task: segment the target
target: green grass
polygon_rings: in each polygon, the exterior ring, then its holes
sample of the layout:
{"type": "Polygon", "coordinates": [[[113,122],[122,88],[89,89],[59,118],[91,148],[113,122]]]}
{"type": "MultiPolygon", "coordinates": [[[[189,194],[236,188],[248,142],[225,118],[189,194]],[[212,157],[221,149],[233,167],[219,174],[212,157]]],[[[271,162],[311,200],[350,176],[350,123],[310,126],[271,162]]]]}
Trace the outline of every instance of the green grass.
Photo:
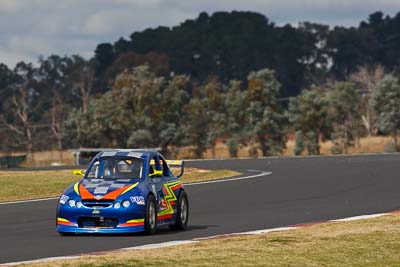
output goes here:
{"type": "MultiPolygon", "coordinates": [[[[73,175],[71,170],[61,170],[59,171],[45,171],[23,172],[0,171],[0,202],[18,200],[49,197],[59,196],[67,186],[81,179],[81,177],[73,175]]],[[[217,179],[234,176],[240,173],[227,170],[203,170],[191,168],[187,168],[184,175],[180,178],[184,182],[191,182],[217,179]]]]}
{"type": "Polygon", "coordinates": [[[253,236],[244,236],[210,240],[187,245],[139,251],[130,251],[116,252],[93,256],[86,256],[78,259],[47,262],[34,265],[35,266],[172,266],[176,265],[183,266],[372,266],[400,266],[400,214],[371,219],[349,222],[341,222],[322,224],[285,232],[276,232],[253,236]]]}

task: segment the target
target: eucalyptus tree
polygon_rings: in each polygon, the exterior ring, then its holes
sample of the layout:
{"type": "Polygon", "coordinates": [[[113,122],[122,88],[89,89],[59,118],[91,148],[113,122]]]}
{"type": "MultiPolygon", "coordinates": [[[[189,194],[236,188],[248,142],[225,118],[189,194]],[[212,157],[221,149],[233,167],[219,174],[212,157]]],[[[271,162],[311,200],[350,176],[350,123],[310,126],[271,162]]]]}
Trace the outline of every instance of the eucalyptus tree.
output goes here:
{"type": "Polygon", "coordinates": [[[360,90],[356,87],[354,83],[348,82],[340,82],[335,85],[333,90],[330,91],[328,95],[329,108],[328,113],[330,123],[332,123],[332,134],[331,139],[333,139],[335,144],[340,147],[340,150],[347,154],[349,146],[354,146],[354,141],[358,140],[359,138],[362,127],[361,111],[362,105],[362,98],[360,90]]]}
{"type": "Polygon", "coordinates": [[[183,146],[185,134],[183,129],[184,121],[184,116],[183,116],[185,107],[189,102],[189,96],[187,92],[190,85],[190,77],[186,75],[176,75],[169,80],[162,93],[161,99],[159,103],[161,107],[160,121],[158,125],[159,138],[158,142],[162,150],[164,155],[169,155],[170,151],[170,146],[177,147],[183,146]]]}
{"type": "Polygon", "coordinates": [[[248,76],[248,83],[246,99],[246,130],[249,136],[250,141],[256,142],[261,150],[263,156],[275,155],[281,153],[285,147],[286,143],[286,135],[285,130],[286,118],[283,112],[283,109],[278,100],[279,98],[280,83],[276,80],[274,71],[268,69],[264,69],[256,72],[251,72],[248,76]]]}
{"type": "Polygon", "coordinates": [[[226,126],[225,105],[224,96],[225,98],[225,86],[219,82],[217,78],[211,76],[208,81],[202,87],[204,94],[202,101],[208,120],[207,145],[207,147],[211,149],[212,156],[214,159],[216,155],[215,146],[217,140],[223,138],[224,130],[226,126]]]}
{"type": "Polygon", "coordinates": [[[0,121],[13,135],[17,144],[23,144],[29,157],[33,156],[32,155],[35,138],[34,134],[37,129],[34,124],[39,121],[43,113],[41,106],[40,95],[38,91],[38,70],[31,63],[19,62],[14,69],[15,77],[14,82],[8,85],[9,97],[5,99],[6,112],[0,114],[0,121]]]}
{"type": "Polygon", "coordinates": [[[308,154],[320,154],[320,138],[329,138],[329,132],[330,124],[328,120],[328,101],[324,91],[319,88],[314,88],[309,90],[303,90],[301,94],[296,97],[290,98],[288,113],[289,121],[296,133],[296,138],[295,155],[300,155],[305,150],[307,150],[308,154]]]}
{"type": "Polygon", "coordinates": [[[245,124],[245,114],[246,110],[244,109],[246,97],[246,92],[241,90],[242,86],[242,82],[237,80],[233,80],[229,83],[227,91],[224,98],[225,116],[224,130],[224,134],[229,151],[231,157],[237,157],[239,148],[245,143],[245,128],[243,127],[245,124]]]}
{"type": "Polygon", "coordinates": [[[185,145],[193,146],[194,156],[197,158],[202,158],[203,154],[207,147],[207,135],[209,131],[209,118],[201,99],[202,98],[196,97],[192,97],[189,103],[185,106],[184,111],[184,123],[182,126],[184,131],[185,137],[185,145]]]}
{"type": "Polygon", "coordinates": [[[391,135],[394,143],[398,150],[398,140],[400,133],[400,79],[392,75],[386,75],[382,81],[378,84],[373,94],[373,106],[377,116],[376,124],[382,132],[386,133],[391,135]]]}

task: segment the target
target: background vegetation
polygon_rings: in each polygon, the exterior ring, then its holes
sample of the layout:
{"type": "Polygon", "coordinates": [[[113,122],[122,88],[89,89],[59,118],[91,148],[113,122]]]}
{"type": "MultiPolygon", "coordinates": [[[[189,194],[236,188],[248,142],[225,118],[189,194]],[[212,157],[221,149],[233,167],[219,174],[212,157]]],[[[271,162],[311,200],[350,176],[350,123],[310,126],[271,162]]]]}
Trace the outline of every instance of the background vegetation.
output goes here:
{"type": "Polygon", "coordinates": [[[249,156],[278,155],[284,150],[288,137],[296,135],[295,154],[319,154],[321,140],[333,141],[332,153],[347,153],[349,147],[357,145],[360,137],[381,134],[393,136],[393,151],[398,150],[398,137],[400,130],[400,82],[399,78],[400,54],[400,13],[393,17],[387,16],[380,12],[373,13],[357,27],[336,27],[332,29],[325,25],[304,22],[295,27],[289,25],[277,26],[263,15],[254,12],[230,12],[202,13],[194,20],[188,20],[173,28],[161,27],[132,33],[129,40],[122,38],[113,43],[102,43],[96,47],[94,57],[87,61],[78,55],[68,56],[53,55],[39,60],[38,64],[19,62],[13,70],[0,63],[0,152],[25,151],[30,155],[33,150],[61,149],[75,147],[159,147],[166,153],[173,153],[176,148],[186,146],[191,148],[195,157],[201,157],[206,149],[214,149],[217,140],[227,144],[231,157],[237,156],[239,147],[249,147],[249,156]]]}

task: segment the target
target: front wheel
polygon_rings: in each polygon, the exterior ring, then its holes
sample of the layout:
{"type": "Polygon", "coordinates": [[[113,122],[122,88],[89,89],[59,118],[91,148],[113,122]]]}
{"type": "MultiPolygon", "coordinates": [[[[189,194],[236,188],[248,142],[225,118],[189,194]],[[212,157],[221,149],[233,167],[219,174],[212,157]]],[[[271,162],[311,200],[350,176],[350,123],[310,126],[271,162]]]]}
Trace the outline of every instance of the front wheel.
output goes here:
{"type": "Polygon", "coordinates": [[[148,200],[147,198],[145,217],[145,230],[147,234],[151,235],[155,233],[156,232],[157,222],[157,212],[155,198],[153,195],[149,195],[148,200]]]}
{"type": "Polygon", "coordinates": [[[185,191],[181,191],[180,195],[179,195],[177,212],[176,216],[176,220],[175,223],[169,228],[176,230],[185,230],[187,227],[189,215],[189,204],[187,195],[185,191]]]}

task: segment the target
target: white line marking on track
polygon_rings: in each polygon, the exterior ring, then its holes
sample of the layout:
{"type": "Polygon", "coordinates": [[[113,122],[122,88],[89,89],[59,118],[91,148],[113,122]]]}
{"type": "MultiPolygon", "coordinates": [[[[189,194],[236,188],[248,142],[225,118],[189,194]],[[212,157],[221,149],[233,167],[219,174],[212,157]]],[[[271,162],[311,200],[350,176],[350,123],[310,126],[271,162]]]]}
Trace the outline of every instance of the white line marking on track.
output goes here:
{"type": "Polygon", "coordinates": [[[42,198],[38,199],[24,200],[16,201],[4,202],[0,202],[0,205],[13,204],[25,203],[34,202],[45,201],[50,200],[54,200],[60,198],[58,197],[51,197],[47,198],[42,198]]]}
{"type": "Polygon", "coordinates": [[[62,256],[58,257],[53,257],[45,258],[34,260],[26,261],[14,262],[4,263],[0,264],[0,266],[10,266],[26,264],[42,263],[51,261],[60,260],[68,260],[77,259],[81,257],[82,256],[62,256]]]}
{"type": "Polygon", "coordinates": [[[376,218],[387,215],[388,214],[382,213],[381,214],[377,214],[367,215],[357,216],[341,219],[330,220],[333,222],[346,222],[358,220],[367,219],[376,218]]]}
{"type": "MultiPolygon", "coordinates": [[[[214,180],[201,182],[185,183],[184,182],[184,186],[188,186],[206,184],[217,183],[234,181],[239,180],[250,179],[268,175],[272,174],[272,172],[255,170],[247,170],[250,171],[257,172],[261,172],[261,173],[253,175],[241,177],[223,179],[219,180],[214,180]]],[[[0,205],[16,204],[25,203],[35,202],[53,200],[60,198],[58,197],[48,197],[50,198],[45,198],[26,200],[15,201],[5,202],[0,202],[0,205]]]]}
{"type": "Polygon", "coordinates": [[[130,247],[119,249],[122,250],[141,250],[152,249],[161,248],[179,245],[189,244],[198,242],[199,241],[191,240],[180,240],[176,241],[170,241],[161,243],[149,244],[140,246],[130,247]]]}
{"type": "Polygon", "coordinates": [[[224,179],[218,180],[205,181],[201,182],[184,183],[185,186],[198,185],[205,184],[218,183],[234,181],[241,180],[256,178],[258,177],[265,176],[272,174],[272,172],[264,171],[252,170],[248,170],[250,171],[254,171],[261,172],[261,173],[253,175],[241,177],[231,178],[224,179]]]}

